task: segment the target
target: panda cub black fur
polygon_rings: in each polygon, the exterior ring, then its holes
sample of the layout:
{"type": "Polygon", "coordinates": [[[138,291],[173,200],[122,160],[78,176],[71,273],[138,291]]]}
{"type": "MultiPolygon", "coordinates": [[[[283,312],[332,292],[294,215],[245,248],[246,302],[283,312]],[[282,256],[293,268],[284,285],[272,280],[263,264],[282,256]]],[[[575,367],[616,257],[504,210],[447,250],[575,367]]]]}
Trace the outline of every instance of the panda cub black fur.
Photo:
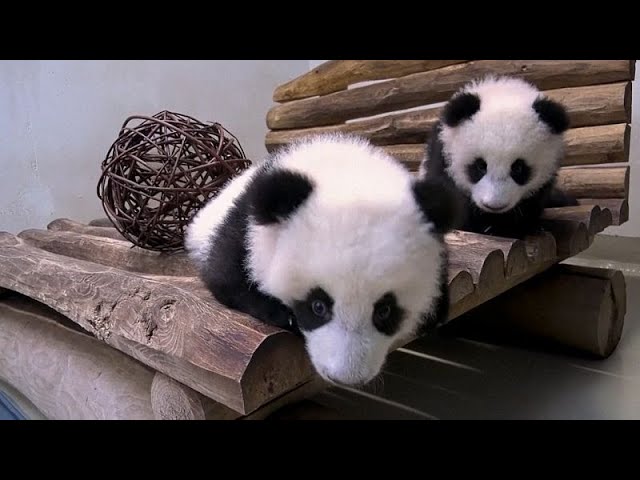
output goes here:
{"type": "Polygon", "coordinates": [[[302,335],[313,365],[321,376],[331,382],[350,385],[366,384],[378,375],[393,344],[402,338],[421,333],[446,319],[448,311],[447,251],[443,236],[451,227],[457,211],[456,194],[437,180],[417,179],[396,160],[363,139],[344,135],[329,135],[304,139],[286,147],[261,164],[253,166],[229,182],[222,191],[195,215],[186,232],[185,246],[211,292],[222,304],[250,315],[263,322],[292,330],[302,335]]]}
{"type": "Polygon", "coordinates": [[[424,178],[439,178],[458,189],[466,198],[465,219],[457,228],[478,233],[515,238],[521,238],[541,231],[539,219],[544,208],[577,205],[576,201],[556,188],[556,176],[564,151],[564,133],[570,125],[566,109],[559,103],[547,98],[533,85],[519,78],[489,76],[482,79],[471,82],[456,92],[444,107],[442,115],[430,134],[420,172],[424,178]]]}

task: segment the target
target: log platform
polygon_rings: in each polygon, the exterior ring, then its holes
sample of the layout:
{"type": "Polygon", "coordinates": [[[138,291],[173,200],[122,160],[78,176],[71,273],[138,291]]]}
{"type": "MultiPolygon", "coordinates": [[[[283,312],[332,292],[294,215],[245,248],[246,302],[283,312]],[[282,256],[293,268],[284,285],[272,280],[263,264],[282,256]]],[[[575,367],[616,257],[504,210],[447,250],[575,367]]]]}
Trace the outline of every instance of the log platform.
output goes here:
{"type": "MultiPolygon", "coordinates": [[[[240,419],[263,418],[326,387],[312,369],[301,339],[218,304],[202,284],[184,253],[162,254],[133,247],[104,218],[84,223],[62,218],[15,235],[0,231],[0,377],[17,387],[52,418],[147,418],[240,419]],[[61,363],[74,366],[75,380],[66,377],[55,367],[61,363]],[[90,405],[74,405],[76,396],[87,398],[90,405]]],[[[484,73],[514,73],[531,80],[567,105],[572,119],[559,186],[578,197],[580,206],[545,210],[543,221],[544,233],[520,240],[455,231],[445,237],[450,250],[450,319],[462,317],[513,289],[513,296],[499,304],[505,318],[514,316],[512,307],[527,299],[527,285],[560,262],[588,248],[596,235],[606,228],[626,222],[629,214],[629,139],[634,61],[613,60],[597,61],[350,61],[331,61],[275,90],[274,99],[278,104],[267,115],[266,147],[271,150],[303,135],[325,131],[349,131],[363,135],[393,152],[415,172],[418,168],[427,129],[434,122],[442,103],[465,81],[484,73]],[[395,111],[424,106],[423,110],[395,111]]],[[[553,323],[572,309],[562,306],[560,294],[545,316],[529,315],[519,322],[539,322],[547,336],[605,357],[616,348],[624,318],[624,283],[616,273],[564,271],[535,290],[529,300],[539,304],[540,295],[567,285],[567,302],[580,295],[582,281],[594,304],[613,314],[593,313],[594,330],[575,335],[581,324],[568,322],[568,328],[556,328],[553,323]]]]}

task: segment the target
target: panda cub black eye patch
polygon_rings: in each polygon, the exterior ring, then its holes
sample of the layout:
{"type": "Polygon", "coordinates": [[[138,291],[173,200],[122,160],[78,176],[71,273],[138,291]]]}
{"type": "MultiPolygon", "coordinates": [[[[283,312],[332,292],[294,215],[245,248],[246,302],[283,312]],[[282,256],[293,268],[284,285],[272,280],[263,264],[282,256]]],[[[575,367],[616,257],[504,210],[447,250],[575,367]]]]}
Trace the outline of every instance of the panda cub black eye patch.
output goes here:
{"type": "Polygon", "coordinates": [[[324,325],[332,319],[334,302],[332,298],[326,291],[319,287],[316,287],[309,291],[305,299],[294,303],[293,309],[298,323],[298,327],[302,330],[311,331],[324,325]]]}
{"type": "Polygon", "coordinates": [[[515,183],[519,185],[525,185],[529,180],[531,176],[531,169],[524,160],[519,158],[515,160],[511,166],[510,174],[515,183]]]}
{"type": "Polygon", "coordinates": [[[467,166],[467,175],[471,183],[478,183],[487,172],[487,166],[486,161],[482,158],[476,158],[472,163],[467,166]]]}
{"type": "Polygon", "coordinates": [[[404,315],[403,309],[399,307],[397,300],[394,294],[390,292],[384,295],[374,304],[373,309],[372,320],[375,327],[380,333],[390,336],[398,331],[404,315]]]}

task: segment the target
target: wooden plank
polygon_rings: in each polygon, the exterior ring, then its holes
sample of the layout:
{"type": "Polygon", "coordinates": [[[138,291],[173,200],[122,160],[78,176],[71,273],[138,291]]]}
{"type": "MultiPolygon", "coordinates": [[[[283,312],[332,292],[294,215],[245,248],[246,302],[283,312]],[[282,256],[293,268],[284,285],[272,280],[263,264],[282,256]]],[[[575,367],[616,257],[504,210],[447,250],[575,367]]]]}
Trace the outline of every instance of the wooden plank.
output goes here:
{"type": "MultiPolygon", "coordinates": [[[[523,273],[527,268],[528,260],[524,242],[517,240],[482,235],[461,231],[453,231],[445,236],[446,243],[451,252],[451,262],[461,264],[472,264],[475,260],[468,257],[473,257],[490,262],[500,263],[498,276],[503,278],[523,273]],[[500,259],[491,260],[490,256],[494,251],[501,254],[493,254],[500,259]]],[[[489,265],[483,265],[479,270],[469,270],[476,283],[482,282],[483,270],[487,276],[492,269],[489,265]]],[[[486,282],[491,283],[498,278],[487,278],[486,282]]]]}
{"type": "Polygon", "coordinates": [[[103,217],[104,218],[99,218],[91,220],[88,225],[90,226],[101,227],[107,227],[114,228],[113,224],[109,218],[103,217]]]}
{"type": "Polygon", "coordinates": [[[629,215],[629,205],[627,199],[604,199],[582,198],[577,200],[580,205],[598,205],[602,208],[608,208],[611,212],[613,225],[621,225],[628,221],[629,215]]]}
{"type": "Polygon", "coordinates": [[[491,288],[501,289],[503,284],[513,278],[518,278],[539,265],[547,265],[556,259],[556,242],[554,237],[551,233],[547,232],[532,236],[522,241],[488,236],[456,230],[445,235],[445,241],[450,250],[449,280],[450,298],[450,304],[453,308],[467,297],[473,294],[484,296],[491,296],[491,288]]]}
{"type": "Polygon", "coordinates": [[[14,294],[13,296],[0,302],[0,351],[12,353],[0,355],[0,378],[17,388],[50,420],[118,420],[219,419],[236,418],[240,414],[212,401],[177,382],[165,383],[160,396],[154,389],[159,374],[141,363],[88,335],[69,328],[59,321],[58,314],[35,302],[14,294]]]}
{"type": "Polygon", "coordinates": [[[630,133],[631,129],[628,124],[615,124],[573,129],[568,131],[565,136],[566,154],[562,162],[563,166],[592,164],[623,163],[628,161],[629,157],[630,133]]]}
{"type": "Polygon", "coordinates": [[[557,265],[538,276],[481,305],[460,319],[475,330],[482,329],[485,334],[489,331],[510,335],[532,337],[567,346],[600,358],[607,358],[618,346],[622,333],[626,312],[625,280],[621,272],[615,270],[557,265]]]}
{"type": "MultiPolygon", "coordinates": [[[[572,129],[568,131],[565,137],[565,155],[561,163],[564,166],[576,166],[592,164],[623,163],[628,161],[629,151],[630,127],[626,124],[616,124],[572,129]]],[[[404,163],[411,171],[417,171],[425,155],[425,146],[421,144],[398,144],[381,146],[384,150],[404,163]]]]}
{"type": "Polygon", "coordinates": [[[404,76],[409,74],[437,69],[446,66],[464,62],[464,60],[331,60],[320,65],[308,72],[276,88],[273,97],[274,102],[287,102],[292,100],[327,94],[344,90],[349,86],[360,82],[386,79],[404,76]]]}
{"type": "Polygon", "coordinates": [[[131,246],[132,244],[126,240],[114,227],[104,227],[87,225],[65,218],[61,218],[53,221],[47,225],[47,229],[53,231],[65,231],[79,233],[87,235],[110,238],[117,240],[127,241],[131,246]]]}
{"type": "Polygon", "coordinates": [[[627,199],[629,190],[629,166],[621,166],[611,167],[601,166],[603,167],[579,168],[561,168],[558,175],[558,186],[565,192],[578,198],[627,199]]]}
{"type": "MultiPolygon", "coordinates": [[[[18,236],[30,244],[47,251],[82,260],[90,261],[132,272],[137,272],[168,276],[174,275],[187,276],[197,276],[197,270],[184,252],[172,253],[157,252],[135,247],[128,241],[61,230],[54,231],[30,229],[21,232],[18,236]]],[[[96,228],[110,230],[103,227],[85,227],[91,229],[96,228]]]]}
{"type": "MultiPolygon", "coordinates": [[[[503,245],[498,254],[492,252],[497,252],[486,246],[490,244],[482,235],[467,233],[466,241],[456,232],[454,237],[449,234],[447,242],[452,247],[451,256],[454,267],[470,273],[473,277],[475,286],[474,291],[452,304],[449,319],[453,319],[546,270],[555,264],[588,248],[593,240],[593,236],[612,224],[612,216],[610,211],[596,206],[570,207],[566,210],[560,209],[546,212],[542,223],[547,232],[540,235],[531,237],[525,240],[525,248],[528,259],[525,269],[516,269],[509,275],[500,270],[500,258],[509,258],[509,239],[496,239],[496,248],[501,241],[503,245]],[[483,253],[476,255],[471,253],[473,248],[480,250],[484,249],[483,253]],[[477,237],[477,245],[473,247],[473,237],[477,237]],[[453,238],[457,240],[449,242],[453,238]]],[[[517,246],[517,259],[521,258],[520,246],[517,246]]],[[[504,272],[508,272],[508,267],[503,263],[504,272]]]]}
{"type": "Polygon", "coordinates": [[[473,293],[475,288],[472,275],[461,266],[450,264],[448,273],[449,281],[449,290],[450,304],[454,304],[460,301],[467,296],[473,293]]]}
{"type": "Polygon", "coordinates": [[[445,101],[457,90],[471,79],[488,74],[506,74],[518,76],[533,82],[541,90],[575,87],[628,81],[634,78],[635,60],[579,60],[563,61],[541,60],[480,60],[450,66],[426,72],[418,73],[380,83],[329,94],[325,96],[299,100],[272,107],[267,115],[267,127],[272,130],[332,125],[357,118],[385,113],[395,110],[415,107],[445,101]]]}
{"type": "Polygon", "coordinates": [[[591,238],[608,226],[613,224],[612,215],[611,211],[606,208],[602,209],[597,205],[581,205],[579,206],[574,206],[558,208],[551,208],[543,210],[542,219],[546,224],[558,222],[584,223],[587,228],[587,232],[591,238]]]}
{"type": "Polygon", "coordinates": [[[204,301],[186,289],[90,262],[53,254],[27,244],[21,239],[8,233],[0,233],[0,287],[21,293],[44,303],[66,316],[107,343],[233,410],[246,414],[307,381],[315,375],[301,340],[292,334],[263,324],[248,316],[226,309],[212,299],[204,301]]]}
{"type": "Polygon", "coordinates": [[[267,132],[265,143],[267,150],[271,152],[280,147],[305,136],[340,132],[362,136],[369,139],[375,145],[387,145],[395,143],[424,143],[430,130],[437,121],[442,109],[439,107],[395,114],[363,120],[358,120],[353,122],[330,126],[288,130],[276,130],[267,132]]]}
{"type": "MultiPolygon", "coordinates": [[[[399,113],[337,125],[302,129],[269,131],[266,136],[265,144],[268,152],[307,135],[341,132],[355,134],[369,139],[377,145],[424,143],[427,139],[427,134],[436,122],[442,110],[442,106],[429,109],[399,113]]],[[[572,129],[588,126],[631,123],[631,82],[621,82],[620,83],[551,90],[544,92],[550,98],[563,102],[568,111],[572,129]]]]}
{"type": "Polygon", "coordinates": [[[230,420],[239,418],[239,413],[231,409],[209,399],[177,381],[159,372],[155,372],[150,389],[151,406],[156,419],[167,420],[230,420]]]}

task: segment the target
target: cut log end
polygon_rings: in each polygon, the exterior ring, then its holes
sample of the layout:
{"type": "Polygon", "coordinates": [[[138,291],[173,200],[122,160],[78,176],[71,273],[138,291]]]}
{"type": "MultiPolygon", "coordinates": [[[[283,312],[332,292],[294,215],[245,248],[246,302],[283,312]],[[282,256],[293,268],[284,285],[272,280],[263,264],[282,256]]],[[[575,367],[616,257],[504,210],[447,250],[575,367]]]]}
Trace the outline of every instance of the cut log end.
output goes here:
{"type": "Polygon", "coordinates": [[[88,224],[89,226],[102,227],[109,227],[114,228],[113,222],[108,218],[104,217],[105,218],[99,218],[91,220],[88,224]]]}
{"type": "Polygon", "coordinates": [[[203,406],[199,395],[194,391],[171,378],[161,373],[157,372],[153,379],[151,387],[151,402],[152,408],[157,419],[164,420],[205,420],[205,415],[203,406]]]}
{"type": "Polygon", "coordinates": [[[626,287],[624,277],[620,271],[605,269],[557,265],[546,272],[510,290],[462,316],[459,320],[467,324],[472,331],[484,331],[483,335],[504,334],[530,339],[537,338],[556,345],[560,345],[602,359],[609,357],[616,349],[621,339],[626,311],[626,287]]]}

